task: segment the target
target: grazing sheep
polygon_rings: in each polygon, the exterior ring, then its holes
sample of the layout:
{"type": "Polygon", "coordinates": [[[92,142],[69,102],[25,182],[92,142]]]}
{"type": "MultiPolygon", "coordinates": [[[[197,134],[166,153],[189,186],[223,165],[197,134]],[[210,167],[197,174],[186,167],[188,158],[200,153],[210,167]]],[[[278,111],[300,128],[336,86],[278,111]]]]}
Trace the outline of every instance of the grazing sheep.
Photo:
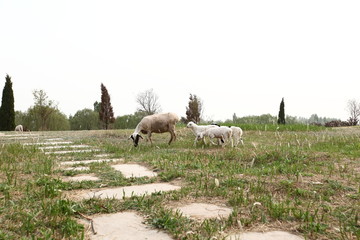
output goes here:
{"type": "Polygon", "coordinates": [[[140,132],[147,135],[152,145],[151,133],[160,133],[169,132],[171,136],[169,143],[169,144],[174,140],[175,142],[176,138],[175,129],[175,125],[180,119],[176,114],[172,113],[159,113],[161,114],[157,114],[146,116],[141,120],[135,129],[134,133],[129,137],[130,140],[130,138],[134,141],[134,146],[137,147],[140,138],[144,139],[143,138],[140,134],[140,132]]]}
{"type": "Polygon", "coordinates": [[[23,126],[22,125],[18,125],[15,127],[15,131],[22,132],[23,132],[23,126]]]}
{"type": "Polygon", "coordinates": [[[212,128],[210,128],[205,131],[197,135],[198,139],[205,138],[203,137],[207,136],[211,139],[213,138],[217,138],[221,140],[224,144],[222,146],[224,147],[230,140],[231,144],[231,147],[233,147],[232,132],[231,128],[222,126],[218,127],[212,128]]]}
{"type": "Polygon", "coordinates": [[[240,141],[242,145],[244,145],[242,137],[243,133],[243,130],[239,127],[234,126],[230,126],[230,127],[232,131],[232,135],[234,142],[234,146],[237,146],[240,141]]]}
{"type": "Polygon", "coordinates": [[[214,124],[210,125],[198,125],[191,121],[187,124],[187,128],[190,128],[191,130],[194,134],[196,136],[194,142],[194,146],[196,146],[196,142],[201,139],[203,140],[204,144],[206,144],[205,139],[206,138],[199,138],[200,133],[205,132],[207,129],[217,127],[219,126],[214,124]]]}

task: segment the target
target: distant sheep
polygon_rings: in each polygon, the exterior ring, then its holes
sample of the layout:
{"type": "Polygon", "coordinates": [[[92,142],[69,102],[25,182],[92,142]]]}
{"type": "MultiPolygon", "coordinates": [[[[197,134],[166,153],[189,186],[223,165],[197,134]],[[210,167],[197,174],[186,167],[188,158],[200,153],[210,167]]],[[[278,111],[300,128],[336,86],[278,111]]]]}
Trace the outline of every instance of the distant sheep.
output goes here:
{"type": "Polygon", "coordinates": [[[15,131],[22,132],[24,131],[22,130],[24,130],[22,125],[18,125],[15,127],[15,131]]]}
{"type": "Polygon", "coordinates": [[[237,146],[240,141],[242,145],[244,145],[242,137],[243,133],[243,130],[239,127],[234,126],[230,126],[230,128],[232,131],[232,137],[234,141],[234,146],[237,146]]]}
{"type": "Polygon", "coordinates": [[[212,125],[198,125],[191,121],[187,124],[187,128],[190,128],[191,130],[194,134],[196,136],[194,142],[194,146],[196,146],[196,142],[201,139],[203,140],[204,144],[206,144],[205,139],[206,138],[199,138],[200,134],[201,133],[205,132],[207,129],[217,127],[219,126],[214,124],[212,125]]]}
{"type": "Polygon", "coordinates": [[[231,142],[231,147],[233,147],[232,131],[231,128],[222,126],[220,127],[218,127],[210,128],[205,131],[197,135],[198,139],[201,139],[205,137],[206,136],[210,138],[211,139],[215,138],[219,139],[225,144],[221,145],[224,147],[229,142],[231,142]]]}
{"type": "Polygon", "coordinates": [[[144,139],[143,138],[140,134],[140,133],[147,134],[148,138],[152,144],[151,134],[154,133],[162,133],[169,132],[171,136],[170,140],[168,144],[169,144],[174,140],[175,142],[176,138],[175,129],[175,124],[181,119],[174,113],[159,113],[161,114],[156,114],[147,116],[142,119],[139,123],[135,129],[133,134],[129,137],[133,140],[134,146],[137,147],[139,142],[140,138],[144,139]]]}

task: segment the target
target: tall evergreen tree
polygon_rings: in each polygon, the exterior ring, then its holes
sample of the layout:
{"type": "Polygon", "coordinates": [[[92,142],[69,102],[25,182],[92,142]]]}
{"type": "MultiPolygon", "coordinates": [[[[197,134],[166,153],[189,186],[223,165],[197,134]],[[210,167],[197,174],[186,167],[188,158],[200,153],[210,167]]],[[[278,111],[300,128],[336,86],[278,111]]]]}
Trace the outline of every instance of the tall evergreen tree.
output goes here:
{"type": "Polygon", "coordinates": [[[199,98],[195,95],[190,94],[189,100],[188,107],[186,107],[186,117],[188,122],[191,121],[196,122],[194,123],[199,123],[201,118],[202,104],[199,98]]]}
{"type": "Polygon", "coordinates": [[[108,129],[110,124],[115,122],[115,120],[112,105],[111,107],[110,96],[105,86],[101,83],[101,99],[99,115],[100,121],[102,122],[103,128],[104,129],[108,129]]]}
{"type": "Polygon", "coordinates": [[[280,108],[278,116],[278,124],[283,124],[287,123],[285,121],[285,109],[284,98],[282,98],[282,100],[280,104],[280,108]]]}
{"type": "Polygon", "coordinates": [[[12,86],[11,77],[7,74],[5,78],[6,79],[5,84],[2,95],[2,100],[0,110],[0,130],[3,131],[10,131],[14,130],[15,126],[15,117],[14,102],[14,98],[12,86]]]}

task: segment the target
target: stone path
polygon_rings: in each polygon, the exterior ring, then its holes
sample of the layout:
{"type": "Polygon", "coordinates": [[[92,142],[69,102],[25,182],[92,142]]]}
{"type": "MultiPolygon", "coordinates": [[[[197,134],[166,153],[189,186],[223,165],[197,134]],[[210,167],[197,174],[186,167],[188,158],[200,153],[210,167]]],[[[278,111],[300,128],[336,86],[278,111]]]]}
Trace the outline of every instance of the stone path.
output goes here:
{"type": "Polygon", "coordinates": [[[123,197],[140,196],[145,195],[149,195],[153,193],[160,192],[164,192],[169,191],[176,190],[180,189],[180,187],[167,183],[155,183],[151,184],[137,185],[122,187],[106,189],[102,190],[90,191],[81,195],[80,194],[80,198],[86,199],[94,197],[96,198],[97,197],[103,199],[110,198],[123,199],[123,197]]]}
{"type": "Polygon", "coordinates": [[[100,215],[93,218],[93,226],[96,234],[94,235],[91,229],[89,222],[83,221],[89,230],[87,235],[90,235],[91,240],[102,240],[104,239],[121,240],[173,240],[169,235],[165,233],[149,227],[142,222],[144,222],[144,218],[134,212],[120,212],[122,213],[106,214],[100,215]]]}
{"type": "MultiPolygon", "coordinates": [[[[29,140],[32,142],[24,142],[23,146],[35,146],[44,151],[45,154],[52,154],[62,158],[69,154],[85,152],[91,152],[98,155],[93,155],[94,159],[88,159],[73,161],[58,161],[59,167],[67,171],[88,171],[91,169],[87,166],[75,166],[80,164],[85,165],[104,162],[111,164],[116,171],[120,171],[125,178],[131,178],[146,177],[153,178],[157,177],[157,173],[141,165],[129,163],[125,164],[123,159],[112,159],[108,154],[104,154],[98,149],[94,149],[87,145],[75,145],[70,141],[65,141],[60,137],[49,137],[32,134],[15,134],[11,135],[1,134],[0,139],[15,140],[29,140]],[[57,149],[67,149],[60,151],[52,151],[57,149]]],[[[96,234],[90,229],[90,223],[86,220],[79,220],[86,226],[87,232],[87,237],[92,240],[107,239],[135,240],[139,239],[156,240],[169,240],[173,239],[167,234],[161,231],[152,228],[145,224],[145,219],[135,212],[129,211],[110,214],[103,214],[91,216],[96,234]]],[[[74,191],[70,193],[76,195],[78,200],[93,198],[113,198],[122,199],[125,197],[148,195],[154,193],[178,190],[182,187],[167,183],[155,183],[151,184],[135,185],[130,186],[74,191]]],[[[232,209],[222,206],[205,203],[190,203],[177,207],[173,207],[173,211],[179,211],[185,216],[197,221],[201,221],[211,218],[227,218],[232,213],[232,209]]],[[[285,240],[303,240],[304,238],[286,232],[276,231],[262,233],[254,232],[234,233],[226,237],[226,240],[285,240]]],[[[79,174],[71,177],[62,177],[63,181],[102,181],[95,174],[79,174]]]]}
{"type": "Polygon", "coordinates": [[[121,172],[126,178],[139,177],[156,177],[157,175],[158,174],[154,172],[149,170],[145,167],[137,164],[120,164],[116,165],[112,165],[112,167],[116,170],[121,172]]]}

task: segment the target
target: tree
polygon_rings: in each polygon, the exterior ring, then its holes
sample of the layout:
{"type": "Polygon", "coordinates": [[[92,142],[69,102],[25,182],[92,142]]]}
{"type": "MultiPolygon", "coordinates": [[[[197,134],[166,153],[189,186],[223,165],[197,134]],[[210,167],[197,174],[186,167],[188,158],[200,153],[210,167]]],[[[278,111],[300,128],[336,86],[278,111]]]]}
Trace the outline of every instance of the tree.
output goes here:
{"type": "Polygon", "coordinates": [[[95,130],[99,129],[99,113],[90,109],[85,108],[85,109],[77,111],[73,117],[70,117],[69,121],[70,121],[71,130],[95,130]]]}
{"type": "Polygon", "coordinates": [[[94,107],[94,111],[99,113],[100,111],[100,102],[96,101],[95,101],[93,105],[94,107]]]}
{"type": "Polygon", "coordinates": [[[282,98],[282,100],[280,104],[280,108],[278,116],[278,124],[283,124],[287,123],[285,121],[285,109],[284,98],[282,98]]]}
{"type": "Polygon", "coordinates": [[[49,125],[49,120],[52,114],[56,111],[57,111],[57,105],[52,100],[48,100],[48,97],[45,91],[41,90],[34,90],[33,93],[35,106],[31,109],[29,109],[29,114],[33,116],[36,123],[36,125],[34,126],[36,130],[47,131],[45,130],[50,130],[49,125]]]}
{"type": "Polygon", "coordinates": [[[202,105],[202,103],[200,99],[195,95],[190,94],[188,105],[188,107],[186,107],[186,117],[188,122],[192,121],[196,123],[199,123],[201,119],[202,105]]]}
{"type": "Polygon", "coordinates": [[[153,89],[149,89],[137,95],[136,102],[137,102],[139,106],[137,110],[137,111],[145,113],[143,114],[145,115],[151,115],[157,113],[161,111],[161,108],[159,102],[158,97],[153,91],[153,89]]]}
{"type": "Polygon", "coordinates": [[[0,130],[3,131],[10,131],[14,130],[15,126],[15,117],[14,102],[14,98],[12,86],[11,77],[7,74],[5,78],[6,79],[5,84],[2,95],[2,100],[0,110],[0,130]]]}
{"type": "Polygon", "coordinates": [[[115,120],[112,105],[111,107],[110,96],[105,86],[101,83],[101,99],[99,115],[100,120],[102,124],[103,129],[108,129],[110,124],[115,122],[115,120]]]}
{"type": "Polygon", "coordinates": [[[349,122],[351,126],[355,126],[357,125],[359,121],[360,111],[360,105],[357,101],[353,99],[354,100],[349,100],[348,103],[347,108],[350,115],[348,122],[349,122]]]}

